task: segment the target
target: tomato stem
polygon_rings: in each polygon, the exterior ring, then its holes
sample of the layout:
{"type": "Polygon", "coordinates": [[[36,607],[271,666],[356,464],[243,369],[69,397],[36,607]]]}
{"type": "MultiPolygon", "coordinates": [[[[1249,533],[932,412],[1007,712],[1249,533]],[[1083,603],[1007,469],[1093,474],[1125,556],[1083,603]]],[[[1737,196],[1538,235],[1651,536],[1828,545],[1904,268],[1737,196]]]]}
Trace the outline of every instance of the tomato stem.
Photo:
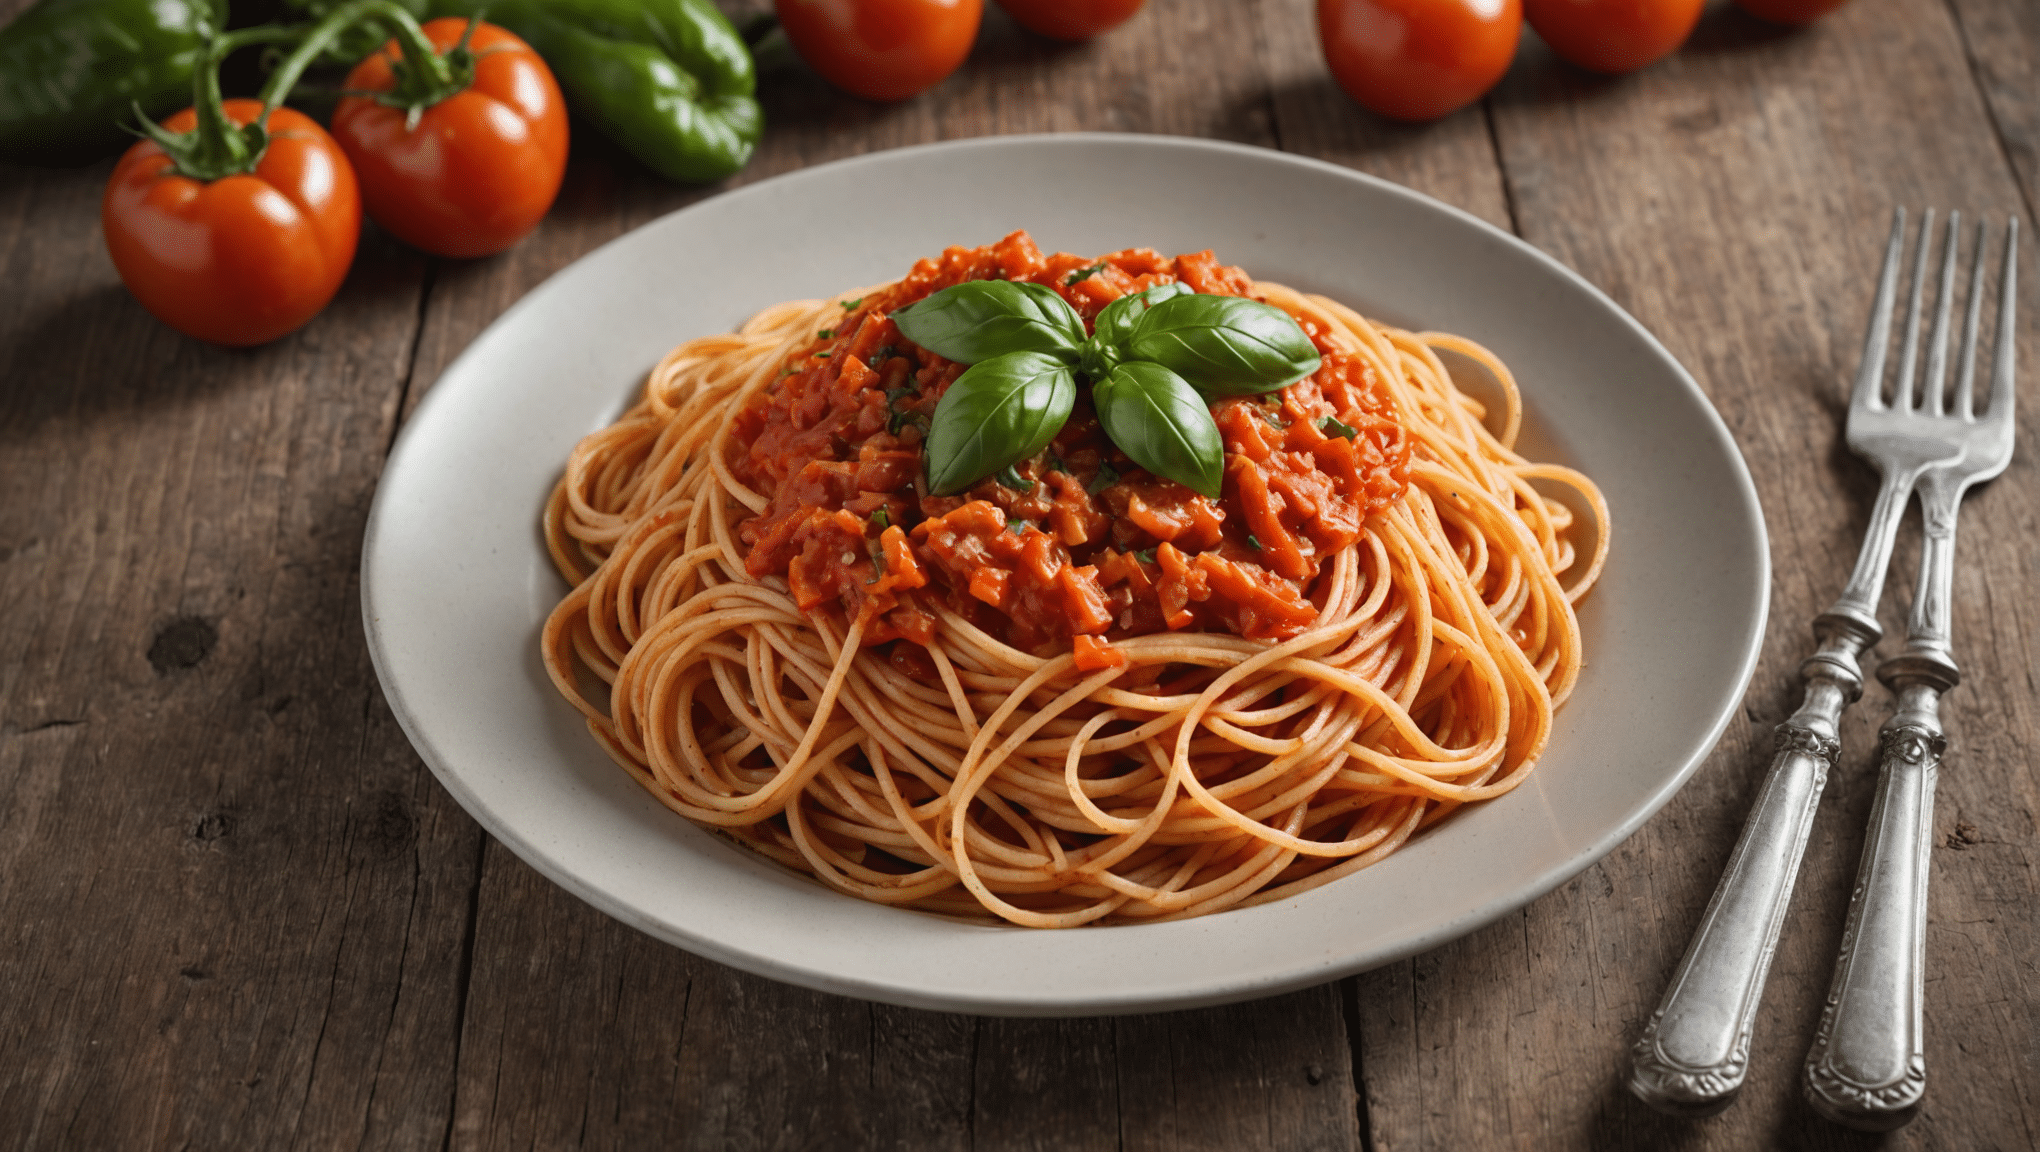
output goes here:
{"type": "Polygon", "coordinates": [[[282,104],[305,70],[340,36],[359,24],[380,23],[389,26],[401,57],[395,64],[398,82],[397,91],[385,95],[384,102],[409,109],[423,109],[469,87],[473,78],[472,58],[466,48],[466,36],[452,52],[441,56],[410,12],[390,0],[356,0],[332,11],[313,28],[271,76],[261,92],[266,111],[282,104]]]}
{"type": "Polygon", "coordinates": [[[140,132],[156,143],[171,158],[178,174],[204,183],[254,171],[266,151],[268,114],[283,103],[306,69],[344,33],[361,24],[381,23],[390,27],[401,57],[393,63],[398,80],[396,91],[378,95],[382,101],[409,110],[413,124],[421,110],[469,87],[473,80],[473,57],[467,45],[478,19],[471,21],[458,46],[442,56],[411,14],[392,0],[356,0],[336,9],[310,28],[266,25],[213,34],[193,78],[194,129],[185,133],[171,132],[149,119],[137,104],[135,111],[140,132]],[[218,76],[221,63],[234,52],[251,44],[296,41],[296,46],[262,87],[262,111],[251,123],[237,127],[226,114],[218,76]]]}
{"type": "Polygon", "coordinates": [[[244,126],[236,126],[225,113],[218,75],[220,64],[233,52],[253,44],[283,41],[295,38],[296,29],[267,25],[211,35],[204,56],[193,75],[193,108],[196,120],[194,130],[175,134],[152,121],[136,106],[135,111],[140,131],[170,155],[179,174],[206,182],[254,170],[267,145],[266,116],[244,126]]]}

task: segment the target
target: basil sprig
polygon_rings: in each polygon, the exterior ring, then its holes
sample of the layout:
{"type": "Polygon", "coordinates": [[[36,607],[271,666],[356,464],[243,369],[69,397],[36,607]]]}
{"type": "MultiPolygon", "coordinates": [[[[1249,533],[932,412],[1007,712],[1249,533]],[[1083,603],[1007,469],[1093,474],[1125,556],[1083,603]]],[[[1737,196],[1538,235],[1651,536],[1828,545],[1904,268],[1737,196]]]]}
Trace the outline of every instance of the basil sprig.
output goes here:
{"type": "Polygon", "coordinates": [[[1026,282],[968,281],[933,294],[892,317],[907,338],[950,360],[971,365],[939,400],[926,442],[928,482],[934,494],[952,494],[1041,451],[1061,428],[1073,407],[1078,369],[1093,382],[1093,401],[1108,437],[1141,467],[1216,499],[1221,491],[1224,446],[1207,407],[1212,398],[1263,393],[1284,387],[1316,371],[1321,361],[1307,336],[1289,315],[1265,303],[1237,297],[1196,294],[1180,283],[1163,284],[1113,301],[1100,313],[1087,340],[1081,318],[1052,288],[1026,282]]]}

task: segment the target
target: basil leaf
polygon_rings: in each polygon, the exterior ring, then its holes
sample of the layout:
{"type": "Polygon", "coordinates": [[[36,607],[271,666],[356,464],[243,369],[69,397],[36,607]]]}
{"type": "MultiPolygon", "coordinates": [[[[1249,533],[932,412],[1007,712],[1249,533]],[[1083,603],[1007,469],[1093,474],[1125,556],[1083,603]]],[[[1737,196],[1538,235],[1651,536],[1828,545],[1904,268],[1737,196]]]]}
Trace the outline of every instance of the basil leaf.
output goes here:
{"type": "Polygon", "coordinates": [[[1154,286],[1141,292],[1121,297],[1106,305],[1095,320],[1093,340],[1118,352],[1123,360],[1126,343],[1135,323],[1145,312],[1161,301],[1180,295],[1190,294],[1191,290],[1179,281],[1154,286]]]}
{"type": "Polygon", "coordinates": [[[1203,398],[1173,371],[1156,363],[1129,361],[1118,366],[1106,379],[1093,385],[1093,400],[1101,425],[1118,447],[1149,472],[1177,481],[1214,500],[1221,494],[1224,457],[1222,440],[1203,398]]]}
{"type": "Polygon", "coordinates": [[[1127,347],[1129,359],[1151,361],[1169,368],[1206,395],[1251,395],[1282,388],[1317,370],[1322,360],[1294,318],[1273,306],[1240,297],[1200,294],[1177,295],[1148,309],[1134,323],[1127,347]]]}
{"type": "Polygon", "coordinates": [[[1003,281],[970,281],[941,290],[891,317],[908,339],[950,360],[973,365],[1012,352],[1048,353],[1074,364],[1085,336],[1082,318],[1053,289],[1032,283],[1003,281]]]}
{"type": "Polygon", "coordinates": [[[930,492],[941,496],[960,492],[981,479],[1043,450],[1065,423],[1075,402],[1076,384],[1074,372],[1060,360],[1046,353],[1022,351],[990,358],[966,370],[940,398],[926,440],[926,467],[930,492]]]}

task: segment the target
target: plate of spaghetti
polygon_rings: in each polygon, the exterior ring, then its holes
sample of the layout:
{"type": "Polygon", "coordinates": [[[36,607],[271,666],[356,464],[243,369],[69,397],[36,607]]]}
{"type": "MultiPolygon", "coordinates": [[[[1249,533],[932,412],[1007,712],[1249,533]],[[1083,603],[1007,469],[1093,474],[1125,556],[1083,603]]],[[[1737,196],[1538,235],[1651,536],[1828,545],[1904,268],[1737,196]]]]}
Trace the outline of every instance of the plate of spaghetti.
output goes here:
{"type": "Polygon", "coordinates": [[[911,1006],[1002,1014],[1079,1014],[1184,1007],[1266,995],[1360,970],[1446,942],[1550,890],[1613,848],[1671,796],[1709,752],[1741,699],[1763,630],[1769,567],[1761,515],[1740,454],[1697,385],[1637,322],[1564,267],[1493,227],[1408,191],[1328,164],[1210,141],[1082,135],[969,141],[861,157],[768,180],[663,218],[583,258],[512,307],[445,372],[403,432],[378,491],[364,552],[364,619],[384,692],[422,758],[482,825],[540,871],[610,915],[687,949],[778,980],[911,1006]],[[1071,173],[1107,173],[1133,196],[1076,194],[1071,173]]]}

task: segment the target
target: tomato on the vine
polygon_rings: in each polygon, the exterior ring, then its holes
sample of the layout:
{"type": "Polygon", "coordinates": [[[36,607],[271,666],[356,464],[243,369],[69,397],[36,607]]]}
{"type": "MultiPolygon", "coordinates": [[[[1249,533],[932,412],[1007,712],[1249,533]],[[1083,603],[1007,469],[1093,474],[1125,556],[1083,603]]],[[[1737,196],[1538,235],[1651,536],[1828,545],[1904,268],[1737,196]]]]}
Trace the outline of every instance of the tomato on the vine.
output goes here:
{"type": "MultiPolygon", "coordinates": [[[[271,341],[301,326],[329,302],[344,279],[358,242],[361,208],[355,176],[340,148],[317,123],[292,109],[275,108],[267,119],[267,142],[252,170],[206,180],[179,173],[176,160],[155,138],[136,142],[120,159],[102,197],[102,225],[109,253],[129,291],[154,315],[188,335],[226,346],[249,346],[271,341]]],[[[256,121],[265,107],[259,100],[225,100],[224,117],[237,130],[256,121]]],[[[186,133],[199,126],[197,110],[187,109],[164,121],[166,133],[186,133]]]]}
{"type": "Polygon", "coordinates": [[[1561,57],[1577,66],[1601,73],[1618,74],[1638,70],[1672,53],[1689,37],[1701,14],[1705,0],[1523,0],[1525,18],[1536,32],[1561,57]]]}
{"type": "Polygon", "coordinates": [[[1131,18],[1142,6],[1144,0],[996,0],[1021,25],[1039,34],[1068,41],[1080,41],[1102,34],[1131,18]]]}
{"type": "Polygon", "coordinates": [[[421,31],[462,82],[471,69],[472,80],[413,114],[389,95],[401,96],[405,70],[416,68],[415,50],[396,38],[355,66],[344,84],[349,92],[386,94],[383,98],[349,95],[340,101],[333,117],[333,134],[356,168],[368,214],[393,235],[425,251],[452,257],[479,257],[502,251],[527,235],[548,211],[561,185],[568,152],[568,118],[560,91],[546,63],[522,40],[502,27],[448,16],[425,23],[421,31]]]}
{"type": "Polygon", "coordinates": [[[1335,79],[1357,102],[1387,117],[1410,121],[1435,120],[1475,101],[1487,92],[1507,70],[1520,37],[1522,18],[1521,0],[1317,0],[1317,16],[1324,55],[1335,79]]]}
{"type": "Polygon", "coordinates": [[[982,0],[776,0],[776,14],[789,40],[804,59],[830,83],[854,95],[876,101],[900,101],[915,95],[948,78],[968,55],[982,18],[982,0]]]}
{"type": "Polygon", "coordinates": [[[1768,21],[1790,25],[1802,25],[1809,24],[1843,5],[1848,0],[1736,0],[1737,4],[1752,15],[1768,21]]]}

